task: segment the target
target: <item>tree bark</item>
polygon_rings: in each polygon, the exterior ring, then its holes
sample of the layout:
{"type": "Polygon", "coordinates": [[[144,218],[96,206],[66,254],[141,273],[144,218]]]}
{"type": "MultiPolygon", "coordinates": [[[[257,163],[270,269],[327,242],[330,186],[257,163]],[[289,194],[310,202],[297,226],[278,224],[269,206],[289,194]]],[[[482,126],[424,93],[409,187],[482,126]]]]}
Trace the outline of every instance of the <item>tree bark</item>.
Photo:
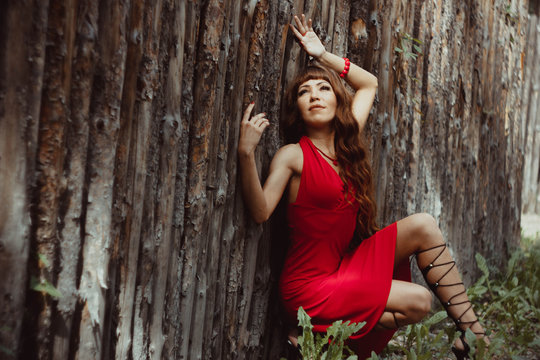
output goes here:
{"type": "Polygon", "coordinates": [[[540,70],[537,65],[540,60],[540,4],[537,2],[531,2],[529,9],[528,36],[528,45],[525,56],[524,75],[524,81],[521,112],[524,153],[522,207],[522,213],[533,213],[540,214],[540,115],[540,70]]]}
{"type": "Polygon", "coordinates": [[[272,359],[282,357],[286,330],[279,304],[277,284],[288,243],[283,202],[267,225],[256,225],[245,211],[237,178],[237,144],[242,111],[250,101],[255,101],[255,112],[266,112],[271,122],[256,152],[257,166],[264,181],[272,156],[282,144],[279,126],[281,99],[292,78],[310,62],[287,28],[293,14],[306,13],[329,51],[348,57],[376,75],[380,83],[366,131],[371,150],[380,226],[417,212],[430,212],[437,220],[468,284],[478,276],[473,255],[479,251],[493,265],[502,266],[510,248],[519,242],[521,202],[538,212],[538,68],[538,9],[524,1],[336,1],[129,0],[96,2],[89,0],[9,1],[0,4],[0,269],[5,276],[0,288],[0,354],[5,358],[272,359]]]}

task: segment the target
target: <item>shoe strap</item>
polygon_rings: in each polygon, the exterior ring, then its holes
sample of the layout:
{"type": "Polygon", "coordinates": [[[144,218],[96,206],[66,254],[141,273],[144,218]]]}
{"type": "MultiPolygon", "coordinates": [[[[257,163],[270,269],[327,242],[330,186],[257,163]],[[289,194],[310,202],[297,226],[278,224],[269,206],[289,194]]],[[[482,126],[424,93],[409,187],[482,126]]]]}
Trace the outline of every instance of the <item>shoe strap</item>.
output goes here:
{"type": "MultiPolygon", "coordinates": [[[[464,282],[460,282],[451,284],[440,284],[440,282],[456,265],[454,260],[438,264],[434,264],[442,254],[447,246],[447,244],[442,244],[430,248],[417,251],[415,255],[417,256],[422,253],[439,248],[441,248],[441,250],[431,262],[431,263],[421,270],[422,273],[430,289],[436,294],[439,287],[447,287],[463,285],[464,287],[464,282]],[[430,283],[427,278],[429,271],[436,267],[446,266],[451,264],[451,266],[434,283],[430,283]]],[[[468,303],[469,305],[456,319],[452,318],[458,328],[463,334],[466,330],[461,329],[461,325],[470,325],[466,327],[469,328],[475,323],[479,322],[478,318],[472,321],[462,321],[461,319],[468,311],[472,309],[472,305],[469,300],[461,301],[463,302],[452,303],[452,300],[462,294],[466,294],[466,289],[453,295],[445,302],[440,301],[447,312],[449,307],[453,306],[462,305],[468,303]]],[[[485,335],[485,332],[472,332],[478,335],[485,335]]]]}

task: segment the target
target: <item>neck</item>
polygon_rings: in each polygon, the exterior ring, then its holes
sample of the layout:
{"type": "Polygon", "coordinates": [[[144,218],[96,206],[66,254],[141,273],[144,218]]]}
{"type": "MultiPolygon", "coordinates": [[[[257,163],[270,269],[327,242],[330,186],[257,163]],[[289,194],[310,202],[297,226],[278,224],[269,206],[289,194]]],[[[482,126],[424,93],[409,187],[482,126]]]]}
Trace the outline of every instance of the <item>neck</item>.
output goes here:
{"type": "Polygon", "coordinates": [[[308,131],[307,135],[310,139],[316,146],[322,150],[333,154],[335,153],[334,144],[335,132],[333,131],[330,132],[326,131],[318,131],[312,130],[308,131]]]}

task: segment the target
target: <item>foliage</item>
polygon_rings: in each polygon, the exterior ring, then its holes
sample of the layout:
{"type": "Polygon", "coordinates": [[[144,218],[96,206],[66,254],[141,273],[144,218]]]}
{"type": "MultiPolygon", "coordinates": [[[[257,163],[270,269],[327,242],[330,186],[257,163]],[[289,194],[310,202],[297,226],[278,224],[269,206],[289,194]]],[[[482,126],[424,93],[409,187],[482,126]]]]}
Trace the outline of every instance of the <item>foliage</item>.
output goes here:
{"type": "MultiPolygon", "coordinates": [[[[31,276],[30,281],[30,289],[36,291],[40,292],[45,295],[49,295],[54,298],[58,298],[62,297],[61,292],[51,283],[46,279],[42,278],[38,279],[36,276],[31,276]]],[[[43,254],[39,253],[37,255],[39,261],[42,266],[48,267],[50,264],[47,258],[43,254]]]]}
{"type": "Polygon", "coordinates": [[[45,279],[39,279],[34,276],[31,276],[30,283],[30,289],[40,292],[44,294],[47,294],[55,298],[60,298],[62,295],[59,290],[56,289],[53,284],[52,284],[48,281],[45,279]]]}
{"type": "Polygon", "coordinates": [[[316,360],[336,360],[341,359],[354,360],[358,358],[345,344],[345,340],[364,326],[365,322],[356,324],[349,321],[344,322],[340,320],[333,323],[328,329],[324,336],[319,333],[314,334],[311,319],[301,306],[298,311],[298,317],[299,325],[303,330],[303,335],[298,337],[298,343],[302,358],[316,360]],[[348,354],[344,355],[344,350],[348,354]]]}
{"type": "MultiPolygon", "coordinates": [[[[476,354],[476,359],[530,359],[540,352],[540,293],[540,243],[535,244],[524,238],[521,247],[514,251],[504,272],[490,269],[486,261],[480,254],[476,254],[476,260],[482,276],[467,292],[482,323],[486,329],[491,343],[487,349],[483,341],[477,341],[475,335],[469,330],[465,333],[466,340],[476,354]]],[[[381,356],[386,359],[434,359],[449,358],[450,346],[458,336],[453,323],[445,317],[445,312],[441,311],[422,323],[410,325],[397,333],[394,340],[381,356]],[[433,331],[428,331],[433,327],[433,331]]]]}
{"type": "Polygon", "coordinates": [[[422,41],[413,37],[407,33],[400,33],[400,46],[396,46],[394,50],[398,53],[402,55],[406,59],[410,58],[416,60],[418,55],[416,54],[422,54],[422,50],[420,46],[424,43],[422,41]],[[415,52],[411,51],[415,49],[415,52]]]}
{"type": "MultiPolygon", "coordinates": [[[[416,60],[419,54],[422,55],[423,53],[421,46],[423,45],[423,42],[407,33],[399,32],[399,46],[394,47],[394,51],[400,56],[403,63],[407,63],[409,59],[416,60]]],[[[423,115],[423,114],[420,108],[421,102],[419,98],[413,98],[410,100],[414,103],[413,108],[418,114],[423,115]]],[[[408,78],[417,84],[421,83],[419,79],[411,75],[407,75],[408,78]]]]}

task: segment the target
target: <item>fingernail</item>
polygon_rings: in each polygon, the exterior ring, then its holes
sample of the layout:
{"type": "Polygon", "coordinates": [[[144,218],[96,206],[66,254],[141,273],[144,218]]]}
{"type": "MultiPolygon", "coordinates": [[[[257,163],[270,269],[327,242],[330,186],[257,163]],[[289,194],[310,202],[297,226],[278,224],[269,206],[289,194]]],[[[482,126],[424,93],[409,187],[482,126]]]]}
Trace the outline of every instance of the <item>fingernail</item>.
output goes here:
{"type": "Polygon", "coordinates": [[[254,101],[252,101],[251,104],[254,104],[254,101]]]}

